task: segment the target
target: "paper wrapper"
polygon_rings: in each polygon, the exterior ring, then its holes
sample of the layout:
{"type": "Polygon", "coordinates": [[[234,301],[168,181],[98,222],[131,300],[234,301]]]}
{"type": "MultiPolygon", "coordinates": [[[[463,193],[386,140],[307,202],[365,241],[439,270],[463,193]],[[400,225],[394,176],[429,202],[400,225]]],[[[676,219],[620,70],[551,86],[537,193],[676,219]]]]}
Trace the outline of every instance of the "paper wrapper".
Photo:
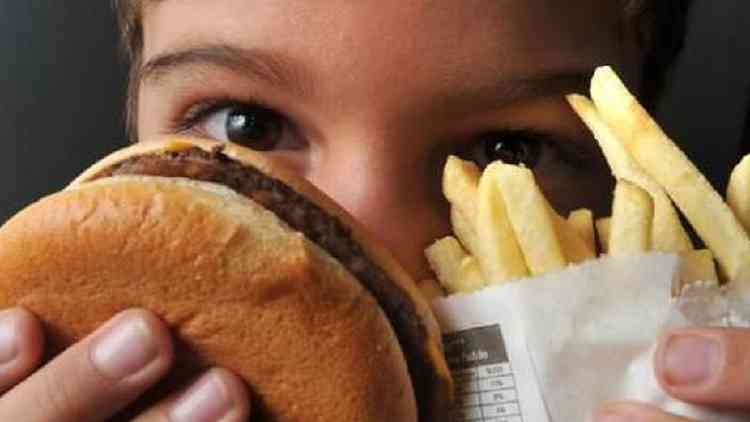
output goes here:
{"type": "Polygon", "coordinates": [[[437,299],[433,305],[443,330],[447,356],[456,381],[458,404],[454,421],[495,422],[547,421],[556,422],[590,421],[593,410],[610,400],[638,400],[655,404],[670,412],[704,421],[748,421],[747,415],[719,412],[681,403],[667,396],[659,387],[653,372],[652,357],[658,337],[665,329],[686,326],[747,326],[749,312],[733,296],[716,288],[700,286],[687,290],[682,300],[670,300],[672,284],[679,274],[679,259],[673,255],[649,254],[641,256],[604,258],[558,273],[486,289],[480,292],[437,299]]]}

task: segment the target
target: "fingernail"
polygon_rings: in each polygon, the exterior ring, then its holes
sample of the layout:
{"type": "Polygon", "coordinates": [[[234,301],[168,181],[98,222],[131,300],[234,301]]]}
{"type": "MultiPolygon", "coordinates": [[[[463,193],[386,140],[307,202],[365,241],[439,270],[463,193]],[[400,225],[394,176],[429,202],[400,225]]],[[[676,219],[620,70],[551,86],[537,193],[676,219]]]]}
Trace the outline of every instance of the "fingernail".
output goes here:
{"type": "Polygon", "coordinates": [[[232,407],[232,403],[223,384],[216,374],[212,373],[208,373],[197,382],[179,399],[170,413],[171,422],[213,422],[218,421],[228,413],[232,407]]]}
{"type": "Polygon", "coordinates": [[[0,364],[6,364],[12,362],[16,357],[18,352],[17,335],[17,326],[18,320],[15,314],[7,312],[0,316],[0,364]]]}
{"type": "Polygon", "coordinates": [[[116,323],[95,345],[92,358],[94,364],[101,373],[108,377],[119,380],[136,373],[143,368],[157,356],[157,350],[152,333],[148,325],[141,317],[130,317],[116,323]]]}
{"type": "Polygon", "coordinates": [[[674,386],[699,385],[711,379],[716,371],[720,360],[721,349],[719,343],[714,338],[695,335],[675,335],[668,339],[665,348],[663,366],[667,383],[674,386]]]}

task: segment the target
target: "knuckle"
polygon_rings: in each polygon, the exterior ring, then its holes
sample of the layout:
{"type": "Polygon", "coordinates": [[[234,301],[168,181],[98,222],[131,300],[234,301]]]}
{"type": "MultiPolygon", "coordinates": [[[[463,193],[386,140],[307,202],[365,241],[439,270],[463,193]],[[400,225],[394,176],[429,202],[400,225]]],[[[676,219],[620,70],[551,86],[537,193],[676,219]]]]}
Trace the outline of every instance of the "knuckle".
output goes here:
{"type": "Polygon", "coordinates": [[[10,326],[0,325],[0,335],[8,345],[8,349],[14,349],[12,353],[4,349],[2,354],[5,362],[0,373],[0,389],[5,390],[14,386],[30,375],[34,368],[38,366],[43,356],[43,338],[40,330],[36,330],[34,326],[35,320],[31,319],[22,312],[10,312],[10,326]]]}
{"type": "Polygon", "coordinates": [[[36,397],[37,405],[48,408],[46,414],[55,415],[56,420],[63,421],[83,420],[80,411],[75,404],[75,388],[73,384],[60,379],[51,371],[42,371],[41,384],[42,392],[36,397]]]}

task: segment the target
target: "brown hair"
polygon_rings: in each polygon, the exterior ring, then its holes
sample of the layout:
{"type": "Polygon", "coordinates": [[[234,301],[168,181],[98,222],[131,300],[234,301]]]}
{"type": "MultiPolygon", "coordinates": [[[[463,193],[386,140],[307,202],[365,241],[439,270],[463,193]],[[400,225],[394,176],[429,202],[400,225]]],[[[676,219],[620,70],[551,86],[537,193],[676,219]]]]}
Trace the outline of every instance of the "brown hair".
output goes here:
{"type": "MultiPolygon", "coordinates": [[[[642,94],[645,104],[653,105],[663,87],[667,71],[683,47],[686,29],[687,14],[693,0],[621,0],[631,14],[637,15],[648,27],[650,48],[648,48],[645,63],[642,94]]],[[[143,37],[142,19],[144,6],[144,0],[112,0],[121,31],[122,49],[130,65],[130,78],[128,87],[126,125],[131,138],[137,138],[137,112],[139,83],[136,79],[138,71],[142,63],[143,37]]],[[[145,0],[153,2],[159,0],[145,0]]]]}
{"type": "Polygon", "coordinates": [[[143,38],[142,17],[143,11],[142,0],[111,0],[115,11],[120,29],[121,45],[121,51],[130,64],[128,82],[125,117],[125,127],[132,142],[137,141],[137,112],[140,83],[137,76],[142,63],[143,38]]]}

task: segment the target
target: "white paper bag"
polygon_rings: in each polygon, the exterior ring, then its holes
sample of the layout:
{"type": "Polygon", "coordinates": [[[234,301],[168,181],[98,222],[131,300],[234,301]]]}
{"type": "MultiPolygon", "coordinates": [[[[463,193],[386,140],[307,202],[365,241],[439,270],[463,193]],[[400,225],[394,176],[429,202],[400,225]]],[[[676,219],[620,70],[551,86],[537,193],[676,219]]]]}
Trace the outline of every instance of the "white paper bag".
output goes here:
{"type": "MultiPolygon", "coordinates": [[[[589,421],[593,410],[610,400],[639,400],[659,405],[666,410],[697,419],[724,422],[749,420],[747,415],[721,413],[676,402],[661,391],[653,373],[652,356],[658,337],[665,328],[689,325],[702,325],[710,319],[713,325],[727,325],[729,320],[723,313],[731,308],[730,300],[722,302],[725,307],[683,306],[670,301],[672,283],[678,275],[679,259],[673,255],[650,254],[641,256],[604,258],[558,273],[491,288],[473,294],[457,295],[435,300],[434,307],[445,336],[446,353],[457,381],[459,404],[455,421],[498,422],[544,421],[557,422],[589,421]]],[[[695,296],[707,301],[721,302],[720,295],[714,288],[695,296]]]]}

